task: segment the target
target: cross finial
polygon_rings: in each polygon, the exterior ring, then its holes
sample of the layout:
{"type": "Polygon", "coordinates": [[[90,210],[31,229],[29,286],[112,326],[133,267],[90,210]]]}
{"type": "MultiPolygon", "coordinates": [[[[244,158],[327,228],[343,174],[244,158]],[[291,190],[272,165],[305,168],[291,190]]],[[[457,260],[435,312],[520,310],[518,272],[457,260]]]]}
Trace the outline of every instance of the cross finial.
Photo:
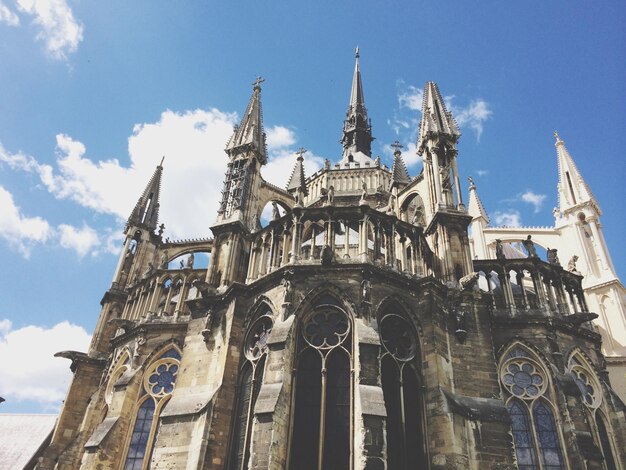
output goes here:
{"type": "Polygon", "coordinates": [[[358,60],[359,56],[359,48],[358,45],[355,49],[355,58],[357,58],[358,60]]]}
{"type": "Polygon", "coordinates": [[[395,149],[394,151],[394,155],[402,152],[399,150],[403,148],[403,145],[397,140],[390,145],[395,149]]]}
{"type": "Polygon", "coordinates": [[[303,156],[307,151],[304,147],[300,147],[300,148],[296,153],[298,156],[298,160],[303,160],[303,156]]]}
{"type": "Polygon", "coordinates": [[[467,178],[470,184],[470,189],[475,189],[475,184],[472,176],[468,176],[468,178],[467,178]]]}
{"type": "Polygon", "coordinates": [[[266,80],[261,77],[262,76],[257,76],[254,83],[253,82],[254,89],[259,88],[260,90],[260,85],[266,80]]]}
{"type": "Polygon", "coordinates": [[[161,167],[162,167],[165,157],[166,156],[163,156],[161,161],[159,165],[161,167]]]}
{"type": "Polygon", "coordinates": [[[560,138],[558,133],[555,129],[554,133],[554,137],[558,140],[560,140],[560,138]]]}

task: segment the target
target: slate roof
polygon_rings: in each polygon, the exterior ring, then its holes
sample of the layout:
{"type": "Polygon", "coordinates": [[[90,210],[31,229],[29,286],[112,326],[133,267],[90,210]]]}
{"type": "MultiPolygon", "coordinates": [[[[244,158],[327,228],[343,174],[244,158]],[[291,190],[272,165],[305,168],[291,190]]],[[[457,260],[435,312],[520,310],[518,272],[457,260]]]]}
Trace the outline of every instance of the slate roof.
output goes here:
{"type": "Polygon", "coordinates": [[[46,440],[51,436],[58,416],[47,414],[0,414],[0,470],[14,470],[23,469],[40,449],[46,440]]]}

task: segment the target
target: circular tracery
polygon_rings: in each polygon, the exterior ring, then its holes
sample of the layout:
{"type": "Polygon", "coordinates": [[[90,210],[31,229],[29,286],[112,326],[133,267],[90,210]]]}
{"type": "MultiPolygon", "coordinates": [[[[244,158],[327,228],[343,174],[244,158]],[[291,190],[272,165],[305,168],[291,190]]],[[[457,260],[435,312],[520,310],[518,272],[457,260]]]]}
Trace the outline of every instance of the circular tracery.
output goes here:
{"type": "Polygon", "coordinates": [[[255,322],[250,329],[247,337],[245,354],[249,360],[254,361],[260,358],[267,350],[267,344],[273,325],[273,321],[268,315],[264,315],[255,322]]]}
{"type": "Polygon", "coordinates": [[[509,360],[504,366],[503,369],[502,381],[506,388],[514,395],[520,398],[529,399],[535,398],[544,393],[546,386],[546,380],[543,371],[532,362],[524,359],[520,360],[509,360]]]}
{"type": "Polygon", "coordinates": [[[598,397],[592,381],[587,371],[580,367],[574,366],[571,370],[572,376],[582,395],[585,404],[590,407],[595,407],[599,406],[599,397],[598,397]]]}
{"type": "Polygon", "coordinates": [[[168,358],[166,359],[157,361],[146,375],[144,386],[147,391],[152,395],[156,397],[163,396],[172,393],[175,383],[179,367],[178,362],[168,358]]]}
{"type": "Polygon", "coordinates": [[[380,335],[384,346],[387,351],[398,360],[405,361],[411,360],[416,354],[417,346],[413,329],[409,322],[399,315],[387,315],[381,320],[380,327],[380,335]]]}
{"type": "Polygon", "coordinates": [[[316,311],[305,321],[303,329],[303,335],[308,344],[316,348],[325,349],[332,348],[342,343],[348,334],[350,327],[349,320],[345,314],[337,310],[329,310],[316,311]]]}

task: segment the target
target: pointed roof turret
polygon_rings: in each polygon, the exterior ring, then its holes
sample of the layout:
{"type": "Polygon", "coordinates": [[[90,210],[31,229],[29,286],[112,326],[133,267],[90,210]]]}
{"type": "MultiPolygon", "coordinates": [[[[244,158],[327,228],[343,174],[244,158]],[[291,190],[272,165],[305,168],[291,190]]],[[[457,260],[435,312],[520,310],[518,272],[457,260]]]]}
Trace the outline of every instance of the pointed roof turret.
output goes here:
{"type": "Polygon", "coordinates": [[[303,155],[308,151],[301,147],[297,153],[298,157],[286,189],[290,192],[295,191],[299,188],[301,189],[303,194],[307,196],[308,192],[306,185],[306,180],[305,176],[303,163],[304,159],[303,155]]]}
{"type": "Polygon", "coordinates": [[[599,207],[595,198],[589,187],[582,177],[566,147],[564,142],[555,130],[554,134],[556,141],[557,156],[559,177],[558,188],[559,209],[562,213],[573,207],[586,202],[592,203],[596,208],[599,213],[600,211],[599,207]]]}
{"type": "Polygon", "coordinates": [[[355,52],[355,66],[351,91],[350,101],[343,127],[343,133],[341,141],[343,148],[342,159],[342,163],[353,162],[358,162],[362,164],[366,162],[372,162],[371,157],[371,142],[374,140],[371,134],[371,123],[367,115],[367,110],[365,106],[362,82],[359,64],[359,58],[360,56],[358,46],[355,52]]]}
{"type": "Polygon", "coordinates": [[[429,139],[444,136],[456,143],[461,134],[457,124],[451,112],[448,112],[445,106],[444,101],[435,82],[427,82],[424,89],[422,108],[422,118],[419,125],[419,134],[417,143],[418,153],[422,154],[429,139]]]}
{"type": "Polygon", "coordinates": [[[489,218],[479,197],[477,193],[475,184],[473,178],[469,175],[468,179],[470,183],[469,190],[469,195],[468,214],[472,216],[473,220],[483,218],[487,224],[490,222],[489,218]]]}
{"type": "Polygon", "coordinates": [[[397,139],[391,146],[394,147],[394,161],[391,172],[392,176],[390,184],[390,190],[395,186],[403,186],[409,184],[411,181],[408,171],[404,162],[402,156],[400,149],[403,147],[397,139]]]}
{"type": "Polygon", "coordinates": [[[261,90],[261,84],[265,80],[258,76],[253,85],[253,93],[251,97],[245,113],[239,125],[235,127],[234,132],[227,145],[225,150],[231,156],[241,151],[246,151],[253,150],[258,152],[258,156],[261,163],[266,163],[266,138],[262,121],[261,90]]]}
{"type": "Polygon", "coordinates": [[[156,230],[158,222],[159,210],[160,203],[159,202],[161,181],[164,156],[160,163],[156,168],[144,191],[138,200],[127,222],[127,226],[135,225],[136,226],[142,226],[152,231],[156,230]]]}

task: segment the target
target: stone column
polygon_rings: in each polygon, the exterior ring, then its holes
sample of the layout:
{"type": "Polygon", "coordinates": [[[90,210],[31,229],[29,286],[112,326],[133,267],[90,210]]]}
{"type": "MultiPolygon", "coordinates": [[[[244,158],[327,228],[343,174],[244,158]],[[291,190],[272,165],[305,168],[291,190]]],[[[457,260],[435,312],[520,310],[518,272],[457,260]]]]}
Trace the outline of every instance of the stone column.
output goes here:
{"type": "Polygon", "coordinates": [[[343,221],[344,227],[344,253],[343,257],[346,258],[350,258],[349,251],[349,230],[350,232],[349,226],[346,220],[343,221]]]}
{"type": "Polygon", "coordinates": [[[523,298],[524,307],[528,310],[530,308],[528,300],[526,291],[524,287],[523,281],[525,276],[523,270],[517,272],[516,280],[522,292],[523,298]]]}
{"type": "Polygon", "coordinates": [[[460,185],[460,181],[458,171],[456,157],[456,150],[452,150],[453,153],[452,158],[452,168],[456,189],[457,207],[460,211],[465,209],[462,199],[462,194],[460,185]]]}
{"type": "Polygon", "coordinates": [[[435,193],[437,201],[435,207],[439,207],[446,204],[443,200],[440,176],[439,161],[438,153],[440,149],[433,146],[429,148],[432,158],[432,163],[435,188],[435,193]]]}

